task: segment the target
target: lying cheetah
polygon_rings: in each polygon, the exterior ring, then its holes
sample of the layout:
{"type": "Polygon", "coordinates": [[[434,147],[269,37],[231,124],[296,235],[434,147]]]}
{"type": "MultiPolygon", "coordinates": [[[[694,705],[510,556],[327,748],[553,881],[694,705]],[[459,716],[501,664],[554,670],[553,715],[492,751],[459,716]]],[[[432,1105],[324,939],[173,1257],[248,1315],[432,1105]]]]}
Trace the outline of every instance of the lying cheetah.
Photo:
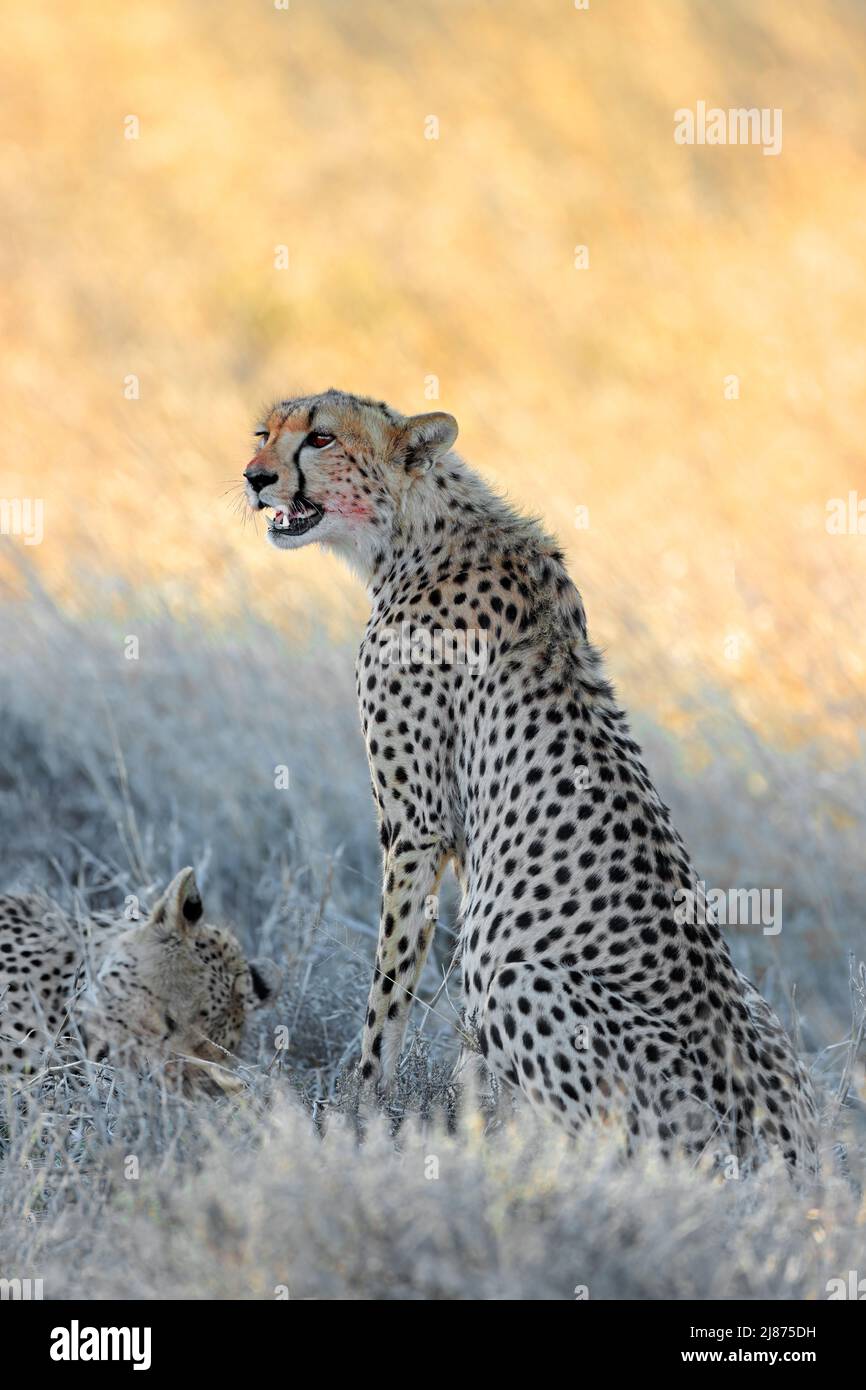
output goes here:
{"type": "Polygon", "coordinates": [[[145,921],[121,927],[93,924],[85,948],[72,923],[49,901],[36,897],[0,896],[0,1070],[33,1071],[74,1049],[74,1033],[79,1032],[92,1059],[152,1064],[187,1057],[186,1078],[214,1080],[225,1089],[235,1088],[228,1066],[238,1044],[247,1012],[268,1002],[279,985],[280,972],[270,960],[247,961],[232,932],[203,923],[203,907],[193,870],[187,867],[177,874],[145,921]]]}
{"type": "Polygon", "coordinates": [[[406,418],[383,403],[331,390],[277,403],[257,427],[258,450],[244,472],[250,506],[269,510],[268,541],[286,551],[318,540],[350,562],[370,587],[372,610],[357,662],[358,690],[384,855],[384,886],[377,956],[363,1039],[361,1076],[381,1086],[393,1071],[434,926],[430,912],[445,865],[453,860],[462,892],[460,939],[466,1009],[489,1065],[538,1107],[576,1130],[587,1117],[619,1109],[632,1135],[651,1130],[667,1145],[741,1155],[776,1146],[790,1163],[815,1164],[815,1105],[810,1084],[776,1016],[732,963],[728,948],[713,920],[680,921],[680,890],[698,893],[696,875],[587,637],[584,608],[556,543],[492,492],[453,452],[457,422],[440,412],[406,418]]]}

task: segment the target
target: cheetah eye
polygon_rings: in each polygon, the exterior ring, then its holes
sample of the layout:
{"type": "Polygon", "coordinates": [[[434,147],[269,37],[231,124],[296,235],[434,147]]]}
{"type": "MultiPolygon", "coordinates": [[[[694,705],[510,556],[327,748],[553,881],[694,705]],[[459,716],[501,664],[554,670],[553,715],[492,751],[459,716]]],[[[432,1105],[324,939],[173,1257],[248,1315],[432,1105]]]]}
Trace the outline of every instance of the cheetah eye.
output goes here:
{"type": "Polygon", "coordinates": [[[258,440],[257,448],[261,449],[266,441],[269,437],[270,431],[266,430],[258,430],[254,432],[254,437],[258,440]]]}
{"type": "Polygon", "coordinates": [[[330,445],[335,442],[335,435],[324,432],[312,432],[308,437],[306,443],[313,448],[321,450],[326,448],[330,445]]]}

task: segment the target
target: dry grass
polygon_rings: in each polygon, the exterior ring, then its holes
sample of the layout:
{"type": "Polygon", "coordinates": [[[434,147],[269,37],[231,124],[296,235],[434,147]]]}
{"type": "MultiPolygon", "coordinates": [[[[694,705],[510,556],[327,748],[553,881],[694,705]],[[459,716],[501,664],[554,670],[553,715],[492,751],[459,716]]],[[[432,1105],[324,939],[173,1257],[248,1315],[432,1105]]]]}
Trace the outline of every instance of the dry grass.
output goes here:
{"type": "MultiPolygon", "coordinates": [[[[671,797],[708,884],[783,883],[785,925],[776,938],[743,928],[731,935],[735,956],[798,1033],[824,1099],[823,1182],[800,1191],[775,1167],[732,1183],[659,1161],[651,1149],[623,1168],[616,1133],[593,1132],[574,1148],[503,1098],[497,1111],[451,1083],[461,999],[456,976],[431,1013],[417,1008],[395,1098],[386,1117],[371,1116],[362,1148],[355,1141],[347,1073],[354,1062],[373,952],[379,881],[375,829],[346,649],[282,649],[267,626],[240,621],[230,636],[129,610],[113,620],[71,620],[37,596],[0,611],[0,645],[17,658],[0,691],[0,836],[5,853],[0,889],[39,883],[66,907],[117,909],[129,892],[147,898],[178,863],[195,863],[210,915],[232,921],[250,950],[263,951],[284,964],[286,987],[244,1046],[245,1096],[238,1102],[198,1104],[167,1092],[159,1082],[86,1067],[18,1082],[0,1095],[0,1277],[45,1278],[45,1297],[270,1298],[284,1284],[294,1298],[570,1298],[581,1284],[596,1298],[824,1298],[827,1280],[861,1267],[866,1173],[866,1082],[862,1054],[848,1041],[866,1014],[862,980],[849,999],[845,954],[862,948],[863,764],[820,772],[811,749],[782,751],[763,744],[721,703],[714,709],[712,758],[698,777],[688,775],[676,742],[644,719],[642,734],[663,795],[671,797]],[[132,627],[140,637],[141,659],[125,661],[122,638],[132,627]],[[274,788],[273,766],[285,762],[291,769],[289,792],[274,788]],[[826,805],[846,808],[851,827],[828,825],[826,805]],[[745,790],[755,777],[766,787],[760,799],[745,790]]],[[[448,913],[420,993],[432,1001],[449,953],[448,913]]]]}
{"type": "Polygon", "coordinates": [[[74,1136],[64,1141],[46,1113],[21,1115],[6,1156],[17,1176],[8,1186],[0,1263],[20,1276],[45,1279],[45,1297],[166,1298],[327,1299],[573,1299],[582,1285],[592,1299],[826,1299],[828,1280],[862,1267],[862,1209],[848,1184],[834,1177],[821,1190],[799,1195],[781,1171],[769,1170],[745,1183],[713,1181],[682,1164],[665,1164],[649,1151],[624,1169],[613,1146],[591,1132],[576,1146],[554,1131],[539,1132],[528,1116],[492,1135],[470,1118],[452,1131],[407,1122],[395,1144],[383,1120],[372,1123],[359,1150],[352,1126],[335,1119],[320,1138],[296,1102],[279,1095],[266,1111],[252,1103],[204,1113],[140,1085],[134,1098],[106,1106],[103,1087],[73,1091],[74,1136]]]}

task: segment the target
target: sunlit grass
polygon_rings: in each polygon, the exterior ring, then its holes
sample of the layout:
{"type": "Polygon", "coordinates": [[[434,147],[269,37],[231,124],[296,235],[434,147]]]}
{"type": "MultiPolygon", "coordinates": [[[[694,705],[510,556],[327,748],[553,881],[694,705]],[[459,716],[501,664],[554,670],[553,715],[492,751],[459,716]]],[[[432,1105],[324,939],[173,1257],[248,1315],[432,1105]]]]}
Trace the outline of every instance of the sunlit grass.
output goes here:
{"type": "Polygon", "coordinates": [[[727,688],[740,713],[767,733],[852,740],[866,668],[861,604],[866,537],[827,535],[824,508],[862,480],[864,178],[861,125],[865,17],[843,0],[823,0],[796,14],[786,2],[616,0],[581,13],[563,2],[498,5],[443,0],[395,13],[385,1],[293,3],[291,8],[164,2],[110,14],[95,0],[64,9],[20,3],[11,5],[1,63],[8,118],[0,172],[8,321],[1,495],[45,497],[46,541],[28,552],[48,586],[74,606],[82,567],[130,578],[180,613],[199,602],[218,620],[241,600],[281,625],[324,612],[331,628],[358,621],[364,599],[335,562],[311,553],[278,558],[225,495],[249,455],[248,429],[263,397],[335,384],[384,396],[408,411],[428,408],[428,377],[439,378],[439,404],[459,416],[464,454],[563,536],[593,625],[625,689],[668,723],[678,718],[679,694],[711,681],[727,688]],[[784,152],[674,145],[672,112],[697,100],[783,108],[784,152]],[[573,269],[575,245],[589,246],[590,269],[573,269]],[[724,378],[739,376],[740,399],[725,400],[724,378]],[[274,269],[276,245],[289,247],[289,270],[274,269]],[[140,119],[140,139],[124,139],[126,116],[140,119]],[[140,399],[123,398],[127,376],[139,377],[140,399]],[[440,119],[440,139],[423,138],[429,114],[440,119]],[[576,507],[589,507],[589,529],[575,529],[576,507]]]}

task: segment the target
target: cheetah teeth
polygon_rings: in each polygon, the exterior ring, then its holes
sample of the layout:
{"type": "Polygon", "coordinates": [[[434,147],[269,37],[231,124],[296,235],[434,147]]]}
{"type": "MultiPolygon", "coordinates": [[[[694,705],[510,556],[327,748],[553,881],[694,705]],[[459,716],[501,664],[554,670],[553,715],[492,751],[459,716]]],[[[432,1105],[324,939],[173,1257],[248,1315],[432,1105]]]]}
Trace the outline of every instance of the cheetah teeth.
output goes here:
{"type": "Polygon", "coordinates": [[[294,509],[290,511],[286,511],[283,509],[277,509],[274,514],[274,521],[278,524],[286,521],[306,519],[316,515],[315,509],[310,508],[294,509]]]}

